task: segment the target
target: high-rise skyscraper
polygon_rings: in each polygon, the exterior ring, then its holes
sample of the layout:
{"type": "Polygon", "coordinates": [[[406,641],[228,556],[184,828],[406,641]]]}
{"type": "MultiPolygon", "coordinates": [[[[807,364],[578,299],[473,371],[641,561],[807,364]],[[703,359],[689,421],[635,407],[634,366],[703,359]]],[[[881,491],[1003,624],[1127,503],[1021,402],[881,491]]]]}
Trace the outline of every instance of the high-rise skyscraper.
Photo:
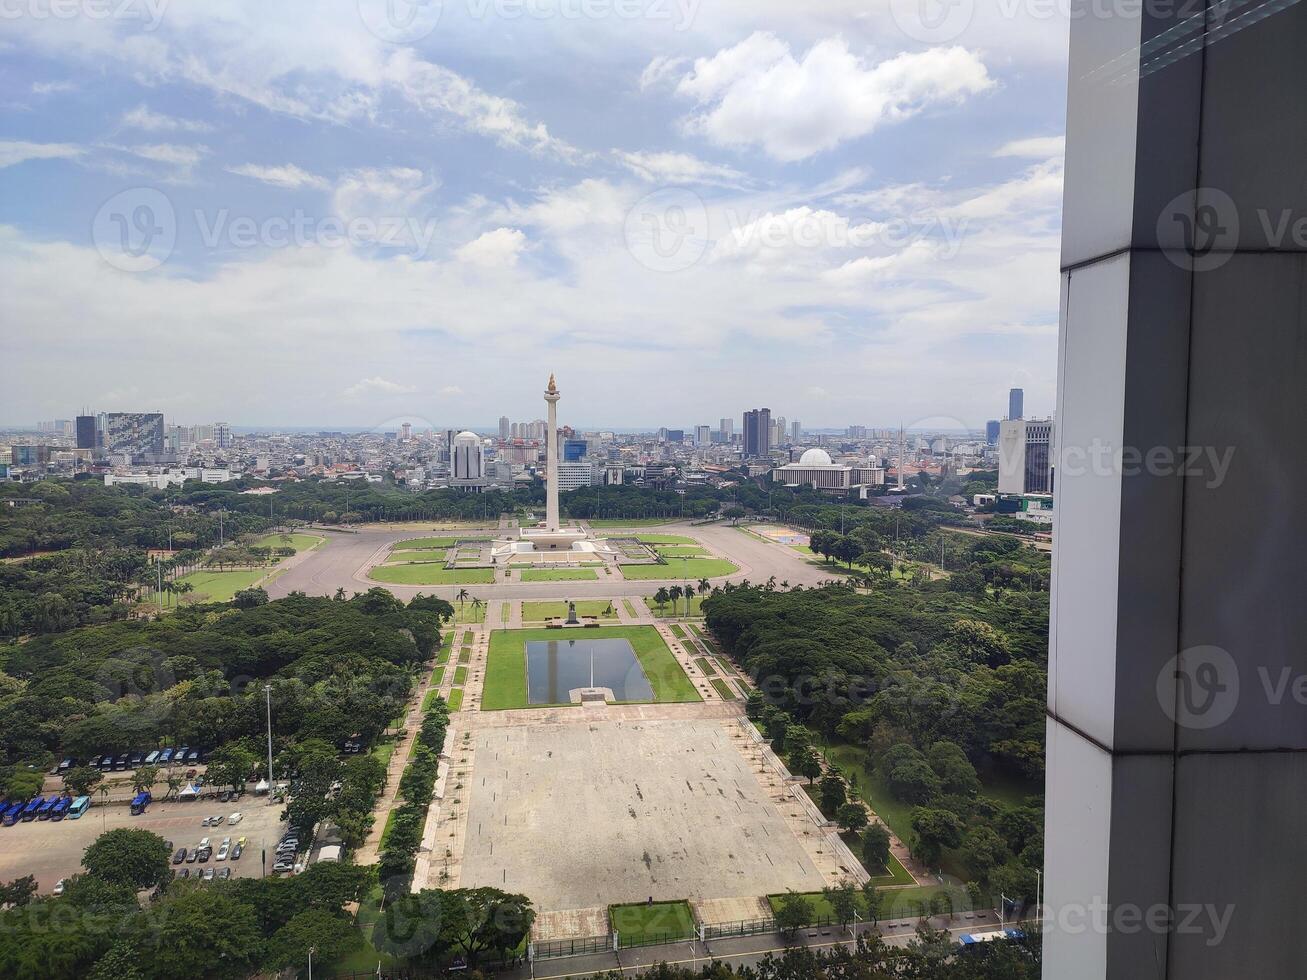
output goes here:
{"type": "Polygon", "coordinates": [[[510,438],[511,426],[510,419],[506,416],[501,416],[499,420],[499,437],[501,441],[506,441],[510,438]]]}
{"type": "Polygon", "coordinates": [[[1053,476],[1052,463],[1053,422],[1049,420],[1028,420],[1016,419],[1001,421],[999,439],[999,467],[998,492],[1008,494],[1051,493],[1053,476]]]}
{"type": "Polygon", "coordinates": [[[695,428],[695,443],[700,446],[709,444],[711,430],[709,425],[697,425],[695,428]]]}
{"type": "Polygon", "coordinates": [[[1019,388],[1012,388],[1009,392],[1009,400],[1008,419],[1020,419],[1024,417],[1024,409],[1023,405],[1024,395],[1023,389],[1019,388]]]}
{"type": "Polygon", "coordinates": [[[733,438],[733,418],[720,418],[719,427],[719,433],[721,442],[729,444],[733,438]]]}
{"type": "Polygon", "coordinates": [[[98,443],[96,417],[92,415],[78,415],[75,420],[76,448],[81,449],[95,449],[98,443]]]}
{"type": "Polygon", "coordinates": [[[230,424],[223,422],[217,422],[213,424],[214,438],[218,448],[231,448],[233,440],[230,424]]]}
{"type": "Polygon", "coordinates": [[[771,444],[771,413],[768,407],[745,411],[743,418],[743,450],[746,457],[766,456],[770,454],[771,444]]]}
{"type": "Polygon", "coordinates": [[[111,454],[127,456],[133,461],[159,455],[164,452],[164,432],[163,415],[159,413],[109,413],[106,418],[105,435],[105,448],[111,454]]]}
{"type": "Polygon", "coordinates": [[[996,444],[999,438],[1000,424],[999,420],[988,420],[986,423],[986,440],[987,444],[992,445],[996,444]]]}
{"type": "Polygon", "coordinates": [[[790,433],[791,441],[796,443],[801,441],[802,431],[801,421],[795,419],[790,424],[790,433]]]}

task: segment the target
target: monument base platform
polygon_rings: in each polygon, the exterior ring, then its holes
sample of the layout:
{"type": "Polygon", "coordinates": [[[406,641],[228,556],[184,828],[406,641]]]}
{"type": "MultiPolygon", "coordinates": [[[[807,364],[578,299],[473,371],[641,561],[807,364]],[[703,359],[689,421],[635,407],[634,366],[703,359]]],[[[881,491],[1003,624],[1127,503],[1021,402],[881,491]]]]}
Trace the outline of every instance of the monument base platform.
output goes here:
{"type": "Polygon", "coordinates": [[[520,541],[531,544],[535,551],[575,550],[576,545],[587,540],[586,532],[578,528],[561,528],[557,529],[527,528],[520,531],[520,541]]]}

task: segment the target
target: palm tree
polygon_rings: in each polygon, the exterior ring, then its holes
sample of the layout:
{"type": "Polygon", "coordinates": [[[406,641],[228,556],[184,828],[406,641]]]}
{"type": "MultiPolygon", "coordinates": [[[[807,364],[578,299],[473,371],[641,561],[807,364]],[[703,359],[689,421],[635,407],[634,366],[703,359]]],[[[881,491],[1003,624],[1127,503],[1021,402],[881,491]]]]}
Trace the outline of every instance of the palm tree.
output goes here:
{"type": "Polygon", "coordinates": [[[669,600],[669,593],[667,587],[659,587],[653,598],[660,615],[663,609],[669,600]]]}
{"type": "Polygon", "coordinates": [[[668,595],[673,606],[674,610],[679,602],[680,597],[684,594],[682,588],[678,585],[673,585],[668,591],[668,595]]]}
{"type": "Polygon", "coordinates": [[[460,607],[460,613],[462,610],[464,601],[469,597],[468,589],[462,587],[456,595],[456,599],[459,603],[460,607]]]}
{"type": "Polygon", "coordinates": [[[473,614],[473,618],[477,620],[480,610],[484,607],[485,603],[481,598],[473,597],[471,600],[473,614]]]}
{"type": "Polygon", "coordinates": [[[710,583],[708,577],[701,577],[698,582],[698,590],[700,595],[706,595],[710,589],[710,583]]]}
{"type": "Polygon", "coordinates": [[[687,618],[691,616],[692,599],[696,592],[695,586],[691,584],[687,584],[684,589],[684,593],[687,601],[687,609],[686,614],[687,618]]]}

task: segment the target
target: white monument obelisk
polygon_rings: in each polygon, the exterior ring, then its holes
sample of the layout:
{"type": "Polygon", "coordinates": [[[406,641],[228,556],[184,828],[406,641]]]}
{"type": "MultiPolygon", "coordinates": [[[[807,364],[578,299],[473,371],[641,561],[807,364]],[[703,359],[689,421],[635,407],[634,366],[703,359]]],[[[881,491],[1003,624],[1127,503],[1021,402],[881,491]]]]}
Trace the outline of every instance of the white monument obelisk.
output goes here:
{"type": "Polygon", "coordinates": [[[557,532],[560,526],[559,510],[558,477],[557,401],[561,398],[552,372],[544,396],[547,405],[546,454],[546,531],[557,532]]]}

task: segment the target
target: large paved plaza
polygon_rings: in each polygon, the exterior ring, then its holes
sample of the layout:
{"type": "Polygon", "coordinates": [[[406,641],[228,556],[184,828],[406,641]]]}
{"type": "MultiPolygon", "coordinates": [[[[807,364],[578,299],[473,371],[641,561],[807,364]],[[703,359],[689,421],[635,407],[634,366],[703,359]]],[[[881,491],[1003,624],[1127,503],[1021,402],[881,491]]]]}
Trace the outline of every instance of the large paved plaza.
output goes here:
{"type": "Polygon", "coordinates": [[[648,899],[696,899],[763,895],[791,889],[811,892],[827,883],[730,734],[739,727],[729,721],[584,721],[578,723],[484,729],[474,733],[476,763],[470,788],[461,884],[466,887],[486,885],[526,893],[541,910],[572,909],[648,899]]]}
{"type": "MultiPolygon", "coordinates": [[[[533,581],[516,579],[491,583],[415,585],[375,581],[368,572],[387,560],[394,543],[426,534],[451,534],[437,525],[431,531],[417,525],[405,528],[381,528],[365,526],[353,532],[323,531],[327,543],[302,557],[264,586],[275,599],[297,590],[312,595],[331,595],[340,587],[350,594],[380,585],[406,600],[419,592],[452,598],[464,587],[483,599],[609,598],[649,595],[658,587],[657,581],[603,576],[581,581],[533,581]]],[[[692,537],[713,557],[723,558],[735,565],[739,571],[713,580],[715,585],[728,580],[762,582],[772,577],[790,584],[810,586],[831,577],[831,573],[808,562],[790,546],[765,540],[724,523],[698,526],[677,523],[651,526],[648,533],[692,537]]],[[[675,584],[679,574],[675,561],[668,565],[668,584],[675,584]]],[[[603,531],[612,534],[641,534],[637,529],[603,531]]]]}

